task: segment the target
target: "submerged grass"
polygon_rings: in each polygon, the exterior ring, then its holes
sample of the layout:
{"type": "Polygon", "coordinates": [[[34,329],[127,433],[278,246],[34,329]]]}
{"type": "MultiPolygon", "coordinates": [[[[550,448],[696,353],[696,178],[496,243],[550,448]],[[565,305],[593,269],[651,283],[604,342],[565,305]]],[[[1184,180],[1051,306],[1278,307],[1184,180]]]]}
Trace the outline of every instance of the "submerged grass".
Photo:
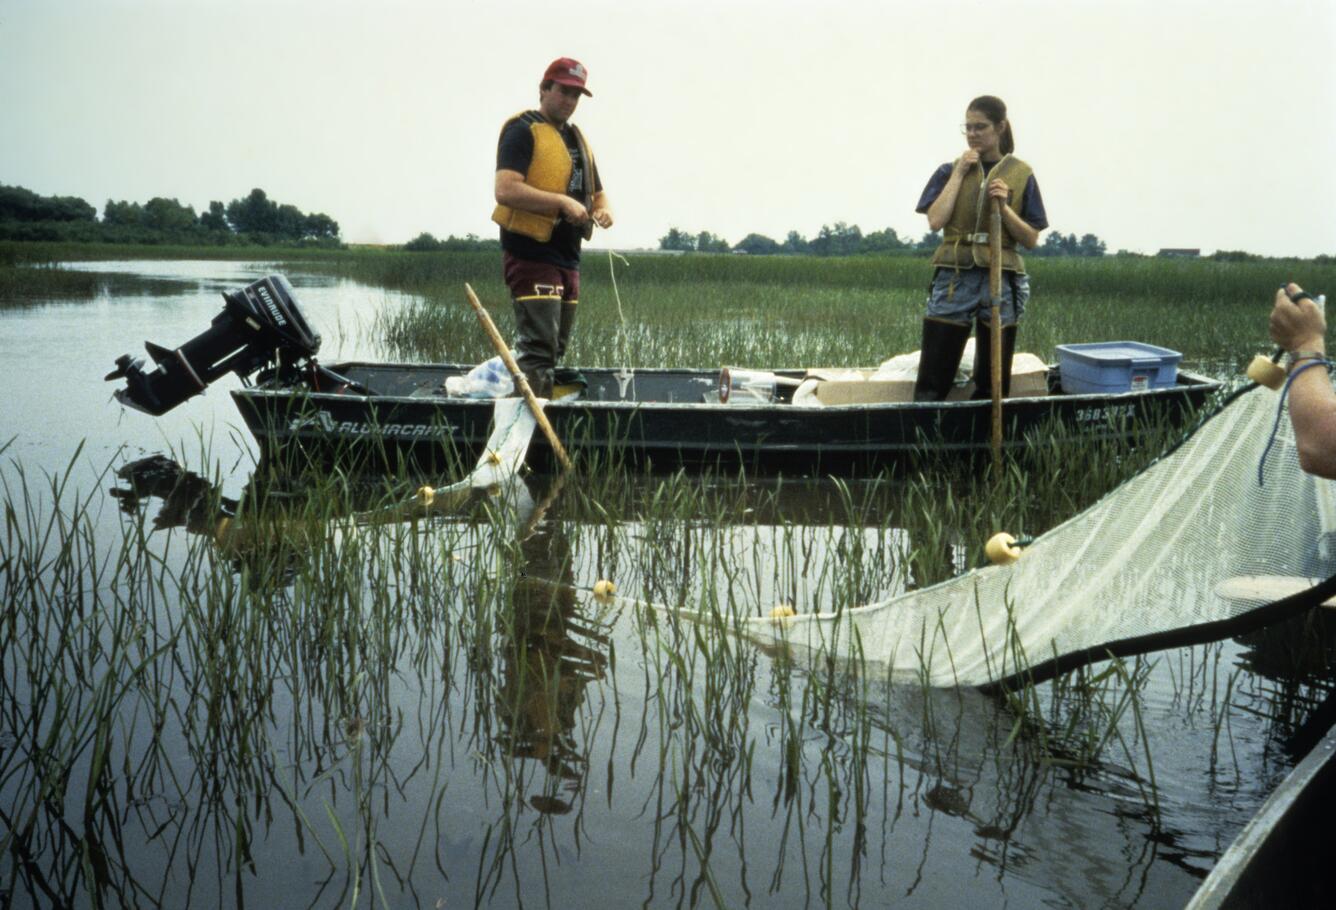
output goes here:
{"type": "MultiPolygon", "coordinates": [[[[650,820],[648,902],[736,906],[755,886],[773,897],[799,889],[812,904],[857,903],[881,892],[886,845],[906,807],[963,818],[1002,844],[1049,789],[1103,767],[1110,753],[1156,805],[1143,719],[1135,704],[1145,672],[1115,673],[1019,695],[999,713],[981,697],[897,683],[874,662],[768,652],[746,643],[738,622],[801,590],[814,608],[863,602],[930,570],[900,526],[913,526],[918,481],[850,484],[743,484],[678,475],[619,486],[606,477],[571,484],[535,525],[522,519],[541,489],[475,495],[461,513],[394,522],[349,520],[350,513],[385,514],[413,489],[410,477],[370,487],[326,473],[276,491],[257,481],[234,506],[206,486],[178,524],[157,528],[145,502],[131,502],[111,528],[63,476],[41,479],[7,474],[0,647],[0,802],[6,834],[0,848],[17,893],[135,906],[180,896],[253,893],[279,872],[264,844],[289,827],[327,870],[313,900],[396,906],[439,839],[457,830],[446,807],[465,805],[483,821],[472,884],[451,900],[497,901],[514,889],[537,889],[559,904],[567,886],[527,860],[562,855],[558,840],[599,838],[584,826],[629,799],[650,820]],[[600,602],[588,592],[595,578],[614,577],[625,592],[685,608],[694,615],[600,602]],[[746,828],[761,803],[780,846],[764,858],[748,847],[746,828]],[[993,762],[1005,787],[986,800],[968,780],[975,762],[993,762]],[[170,869],[187,868],[213,885],[193,884],[170,869]]],[[[1035,490],[1019,477],[1007,480],[994,505],[1036,531],[1043,523],[1035,490]]],[[[963,552],[982,536],[962,516],[946,543],[963,552]]]]}

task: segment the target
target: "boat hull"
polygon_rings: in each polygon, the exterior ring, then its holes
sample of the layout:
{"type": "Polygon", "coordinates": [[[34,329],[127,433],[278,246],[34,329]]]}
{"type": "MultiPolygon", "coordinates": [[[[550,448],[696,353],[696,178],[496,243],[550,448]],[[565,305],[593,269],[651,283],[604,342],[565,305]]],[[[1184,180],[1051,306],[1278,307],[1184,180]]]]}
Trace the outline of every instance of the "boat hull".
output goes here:
{"type": "MultiPolygon", "coordinates": [[[[545,411],[562,443],[576,456],[658,471],[742,468],[757,473],[862,475],[924,459],[986,456],[991,447],[991,404],[987,401],[858,404],[826,407],[801,407],[782,402],[720,403],[709,401],[717,387],[717,374],[683,369],[622,371],[587,369],[588,390],[582,398],[551,401],[545,411]]],[[[468,369],[459,365],[336,364],[331,369],[373,390],[371,395],[304,388],[245,388],[232,392],[240,411],[267,459],[288,459],[379,471],[404,465],[454,470],[478,458],[490,431],[493,401],[445,397],[437,392],[446,377],[468,369]]],[[[1174,387],[1110,395],[1062,395],[1009,399],[1004,406],[1005,446],[1024,450],[1034,432],[1091,438],[1134,437],[1156,422],[1181,423],[1221,387],[1218,382],[1184,372],[1174,387]]],[[[554,461],[546,440],[535,434],[528,462],[539,470],[550,469],[554,461]]]]}

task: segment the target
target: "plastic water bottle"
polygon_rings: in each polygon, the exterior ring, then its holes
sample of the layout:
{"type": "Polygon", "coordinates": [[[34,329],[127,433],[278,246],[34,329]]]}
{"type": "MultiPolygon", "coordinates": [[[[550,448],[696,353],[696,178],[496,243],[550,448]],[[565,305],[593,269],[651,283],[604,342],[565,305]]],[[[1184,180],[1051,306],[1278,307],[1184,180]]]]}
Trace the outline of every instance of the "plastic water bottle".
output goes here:
{"type": "Polygon", "coordinates": [[[501,358],[497,356],[476,366],[463,376],[448,377],[445,382],[446,392],[453,397],[480,398],[496,398],[508,396],[514,389],[513,380],[501,358]]]}

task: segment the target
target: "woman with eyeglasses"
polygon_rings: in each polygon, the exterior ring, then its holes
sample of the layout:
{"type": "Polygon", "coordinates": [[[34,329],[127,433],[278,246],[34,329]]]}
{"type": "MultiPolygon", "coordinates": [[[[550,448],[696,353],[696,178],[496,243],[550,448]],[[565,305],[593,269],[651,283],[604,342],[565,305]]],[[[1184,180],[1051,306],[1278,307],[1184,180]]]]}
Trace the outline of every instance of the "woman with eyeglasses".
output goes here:
{"type": "Polygon", "coordinates": [[[1002,201],[1002,286],[1001,299],[1003,396],[1008,393],[1017,326],[1031,291],[1017,247],[1033,248],[1048,224],[1040,192],[1031,167],[1014,155],[1014,132],[1003,100],[985,95],[970,101],[962,128],[968,147],[954,162],[941,165],[926,185],[916,210],[926,214],[931,229],[945,232],[932,260],[934,270],[924,322],[919,366],[914,395],[916,401],[939,401],[947,398],[971,330],[977,325],[974,371],[975,398],[991,398],[991,343],[989,271],[990,258],[989,231],[992,198],[1002,201]]]}

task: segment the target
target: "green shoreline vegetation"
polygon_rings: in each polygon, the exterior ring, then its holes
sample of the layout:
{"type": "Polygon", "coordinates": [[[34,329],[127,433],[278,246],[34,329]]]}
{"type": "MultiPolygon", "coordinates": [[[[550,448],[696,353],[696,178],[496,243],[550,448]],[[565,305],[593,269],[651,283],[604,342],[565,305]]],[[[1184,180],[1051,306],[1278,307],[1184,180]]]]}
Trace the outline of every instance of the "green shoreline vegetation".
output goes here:
{"type": "MultiPolygon", "coordinates": [[[[901,256],[829,258],[807,256],[761,257],[704,254],[619,256],[592,249],[583,261],[580,314],[567,361],[586,366],[776,367],[867,366],[918,347],[923,304],[931,269],[923,258],[901,256]]],[[[1120,257],[1038,258],[1026,260],[1034,291],[1020,335],[1019,347],[1051,362],[1057,344],[1107,340],[1142,340],[1184,352],[1186,365],[1220,378],[1239,374],[1256,352],[1268,349],[1266,314],[1276,286],[1292,279],[1319,290],[1336,285],[1336,262],[1305,260],[1229,261],[1120,257]]],[[[292,260],[292,265],[418,295],[420,302],[388,317],[382,333],[400,358],[471,362],[484,355],[484,343],[463,300],[463,283],[470,282],[504,329],[512,319],[496,253],[401,254],[376,250],[353,250],[323,259],[292,260]]]]}
{"type": "MultiPolygon", "coordinates": [[[[902,256],[853,257],[613,254],[593,248],[585,256],[579,322],[567,361],[587,366],[778,367],[871,365],[916,347],[929,268],[922,258],[902,256]]],[[[1265,313],[1277,285],[1291,279],[1319,291],[1336,285],[1336,262],[1328,258],[1227,261],[1144,257],[1034,258],[1027,261],[1034,291],[1021,331],[1019,347],[1052,361],[1056,344],[1123,339],[1148,341],[1183,352],[1186,366],[1223,378],[1239,373],[1254,354],[1268,348],[1265,313]]],[[[463,283],[471,283],[505,332],[512,319],[496,251],[409,254],[381,248],[314,249],[0,242],[0,306],[61,295],[90,296],[106,279],[51,267],[61,261],[108,259],[215,259],[267,261],[276,268],[323,273],[418,296],[416,303],[385,318],[378,328],[398,358],[470,362],[490,356],[471,312],[463,304],[463,283]]]]}

